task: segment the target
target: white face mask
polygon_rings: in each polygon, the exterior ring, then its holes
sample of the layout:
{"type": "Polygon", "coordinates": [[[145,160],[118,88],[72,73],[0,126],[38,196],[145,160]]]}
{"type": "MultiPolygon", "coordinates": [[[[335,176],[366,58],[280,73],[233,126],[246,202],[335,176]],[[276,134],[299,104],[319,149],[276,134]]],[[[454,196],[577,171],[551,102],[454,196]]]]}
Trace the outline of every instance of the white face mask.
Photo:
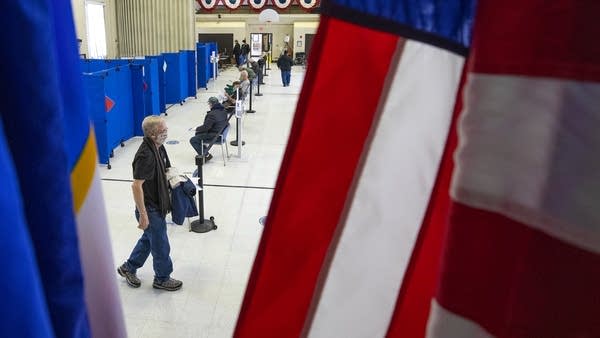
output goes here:
{"type": "Polygon", "coordinates": [[[166,140],[168,136],[168,135],[167,131],[166,131],[162,133],[157,135],[156,137],[156,141],[155,142],[160,145],[162,145],[166,140]]]}

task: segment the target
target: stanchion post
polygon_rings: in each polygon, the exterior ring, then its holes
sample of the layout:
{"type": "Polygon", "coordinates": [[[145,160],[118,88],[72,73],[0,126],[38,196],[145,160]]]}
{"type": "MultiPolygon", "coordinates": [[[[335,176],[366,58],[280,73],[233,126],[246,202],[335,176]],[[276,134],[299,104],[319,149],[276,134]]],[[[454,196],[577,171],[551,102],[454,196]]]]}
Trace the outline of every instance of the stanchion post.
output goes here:
{"type": "Polygon", "coordinates": [[[208,219],[204,219],[203,187],[203,173],[202,169],[203,165],[203,160],[202,156],[198,155],[195,158],[195,162],[197,166],[198,174],[198,207],[199,219],[192,221],[190,227],[190,231],[200,233],[204,233],[212,230],[216,230],[217,226],[214,221],[214,217],[212,216],[208,219]]]}
{"type": "Polygon", "coordinates": [[[216,80],[217,74],[217,68],[219,67],[216,67],[218,61],[217,60],[216,56],[215,51],[212,51],[211,54],[210,60],[213,66],[213,81],[216,80]]]}
{"type": "Polygon", "coordinates": [[[254,83],[250,82],[249,95],[249,109],[245,112],[248,113],[255,113],[255,112],[252,108],[253,84],[254,83]]]}
{"type": "Polygon", "coordinates": [[[257,94],[256,92],[255,96],[261,96],[264,94],[260,93],[260,87],[261,79],[259,78],[257,82],[257,94]]]}
{"type": "Polygon", "coordinates": [[[269,65],[269,59],[268,56],[265,60],[265,64],[263,68],[264,68],[264,74],[265,78],[267,75],[268,77],[267,70],[270,70],[269,65]]]}
{"type": "MultiPolygon", "coordinates": [[[[241,120],[243,112],[243,101],[236,99],[235,111],[236,121],[236,140],[231,141],[230,144],[233,146],[238,146],[238,145],[241,140],[241,146],[245,145],[245,143],[241,138],[242,121],[241,120]]],[[[239,88],[237,88],[236,91],[236,97],[239,97],[239,88]]],[[[241,159],[241,149],[238,149],[238,154],[241,159]]]]}
{"type": "MultiPolygon", "coordinates": [[[[243,123],[242,118],[242,114],[238,117],[236,112],[236,139],[238,140],[242,140],[241,142],[241,146],[238,146],[237,152],[238,158],[242,159],[242,150],[243,146],[245,143],[242,139],[242,127],[243,123]]],[[[243,111],[243,105],[242,108],[242,113],[243,111]]]]}

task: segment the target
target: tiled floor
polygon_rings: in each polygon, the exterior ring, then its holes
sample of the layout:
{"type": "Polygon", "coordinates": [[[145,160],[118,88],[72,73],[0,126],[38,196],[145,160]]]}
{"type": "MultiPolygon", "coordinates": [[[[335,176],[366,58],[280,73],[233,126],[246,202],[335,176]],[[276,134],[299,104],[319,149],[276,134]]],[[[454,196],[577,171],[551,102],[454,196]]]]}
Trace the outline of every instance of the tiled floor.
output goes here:
{"type": "MultiPolygon", "coordinates": [[[[152,289],[153,272],[151,258],[137,271],[143,285],[137,289],[130,288],[115,272],[115,280],[119,286],[129,337],[228,337],[232,335],[262,229],[257,220],[267,212],[288,136],[304,73],[301,67],[294,67],[290,87],[282,87],[278,69],[274,65],[260,90],[264,95],[253,99],[254,114],[247,114],[244,120],[243,138],[248,144],[243,147],[242,158],[237,158],[237,147],[229,147],[229,152],[235,156],[223,167],[220,147],[216,146],[210,151],[215,157],[204,166],[204,202],[205,217],[214,216],[218,230],[202,234],[190,232],[187,222],[180,226],[170,223],[168,227],[174,271],[172,276],[185,282],[183,288],[175,293],[152,289]]],[[[111,171],[102,165],[101,173],[115,260],[115,268],[127,258],[141,234],[133,213],[134,206],[131,188],[131,161],[142,139],[138,137],[127,141],[124,148],[115,148],[111,171]]],[[[168,143],[175,140],[180,143],[166,145],[172,165],[190,176],[195,168],[194,160],[195,152],[188,142],[195,127],[201,124],[208,107],[206,101],[240,74],[233,67],[220,74],[216,81],[210,81],[208,90],[200,89],[197,99],[189,98],[182,106],[174,105],[168,109],[166,119],[169,129],[168,143]]],[[[235,126],[229,136],[230,140],[235,137],[235,126]]]]}

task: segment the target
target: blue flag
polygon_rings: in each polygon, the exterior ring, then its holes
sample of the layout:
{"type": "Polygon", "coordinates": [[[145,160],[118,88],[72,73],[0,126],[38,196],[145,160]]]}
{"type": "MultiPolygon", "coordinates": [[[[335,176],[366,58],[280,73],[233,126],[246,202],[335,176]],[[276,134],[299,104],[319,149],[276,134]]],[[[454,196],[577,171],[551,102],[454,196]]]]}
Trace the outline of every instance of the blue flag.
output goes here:
{"type": "MultiPolygon", "coordinates": [[[[88,135],[89,121],[83,124],[84,128],[67,128],[66,112],[79,106],[75,91],[73,100],[65,100],[63,88],[68,87],[68,75],[78,71],[78,64],[65,64],[62,53],[68,55],[74,46],[73,36],[63,36],[64,26],[67,22],[72,27],[72,17],[63,17],[71,14],[69,1],[28,0],[24,1],[2,1],[0,6],[3,28],[0,32],[0,42],[4,47],[0,52],[0,75],[0,92],[3,97],[1,115],[9,151],[15,168],[24,212],[24,220],[33,245],[38,272],[43,286],[44,302],[47,306],[54,334],[58,337],[88,337],[90,333],[84,297],[83,276],[81,267],[70,179],[71,167],[77,158],[69,154],[77,152],[67,147],[66,141],[72,139],[72,135],[88,135]]],[[[27,323],[14,321],[22,326],[44,325],[27,315],[19,318],[27,323]]],[[[83,142],[69,143],[73,146],[83,147],[83,142]]],[[[18,260],[24,265],[33,263],[23,259],[18,260]]],[[[71,124],[79,122],[68,117],[71,124]]],[[[12,282],[19,284],[24,282],[20,279],[12,282]]],[[[46,311],[42,305],[40,312],[46,311]]]]}
{"type": "Polygon", "coordinates": [[[54,337],[52,330],[40,281],[37,265],[27,227],[25,223],[21,199],[17,179],[11,157],[7,148],[3,129],[0,122],[0,175],[4,178],[3,192],[0,196],[0,216],[2,220],[0,224],[0,246],[4,258],[3,267],[3,277],[0,281],[0,287],[4,293],[2,305],[0,309],[0,337],[54,337]],[[22,322],[25,318],[27,323],[22,322]]]}

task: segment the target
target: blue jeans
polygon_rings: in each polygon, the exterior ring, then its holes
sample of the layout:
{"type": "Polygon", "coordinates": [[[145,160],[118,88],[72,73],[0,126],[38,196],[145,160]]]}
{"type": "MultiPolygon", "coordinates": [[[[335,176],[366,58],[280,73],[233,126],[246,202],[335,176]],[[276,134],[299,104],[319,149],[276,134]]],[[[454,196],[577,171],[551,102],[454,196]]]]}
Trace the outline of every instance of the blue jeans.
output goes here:
{"type": "Polygon", "coordinates": [[[284,86],[289,86],[290,82],[291,75],[291,71],[287,71],[281,70],[281,74],[282,82],[284,86]]]}
{"type": "Polygon", "coordinates": [[[201,133],[190,138],[190,143],[197,153],[199,155],[207,155],[208,153],[208,146],[210,142],[216,135],[211,133],[212,134],[201,133]],[[203,149],[203,145],[201,144],[204,144],[204,152],[203,149]]]}
{"type": "MultiPolygon", "coordinates": [[[[169,279],[173,269],[172,262],[170,258],[170,247],[167,235],[166,222],[158,210],[146,206],[149,220],[149,225],[140,238],[126,263],[128,271],[135,273],[137,269],[143,266],[150,253],[152,253],[153,259],[153,266],[155,274],[154,279],[159,282],[163,282],[169,279]]],[[[135,212],[136,218],[139,222],[139,214],[137,210],[135,212]]]]}

